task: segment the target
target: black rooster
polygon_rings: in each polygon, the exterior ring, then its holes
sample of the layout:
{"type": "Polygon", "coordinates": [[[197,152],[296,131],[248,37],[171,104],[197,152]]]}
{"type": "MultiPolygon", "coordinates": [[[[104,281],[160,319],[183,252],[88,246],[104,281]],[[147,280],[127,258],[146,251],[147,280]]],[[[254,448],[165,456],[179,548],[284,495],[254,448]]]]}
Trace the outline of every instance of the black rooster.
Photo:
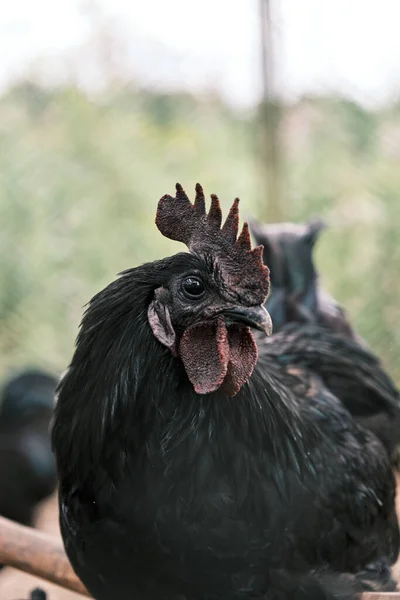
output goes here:
{"type": "Polygon", "coordinates": [[[32,525],[37,504],[53,493],[56,487],[56,467],[50,441],[49,426],[54,408],[54,397],[57,381],[52,375],[36,370],[24,372],[12,378],[4,387],[0,401],[0,515],[25,525],[32,525]]]}
{"type": "Polygon", "coordinates": [[[320,233],[326,226],[320,219],[315,219],[305,224],[280,223],[268,225],[251,221],[251,230],[257,244],[264,245],[264,262],[270,267],[271,289],[266,306],[271,316],[274,326],[274,332],[278,332],[287,322],[314,322],[326,325],[336,332],[361,341],[354,332],[350,324],[345,311],[328,293],[319,286],[317,272],[314,265],[313,256],[313,249],[320,233]]]}
{"type": "MultiPolygon", "coordinates": [[[[385,372],[380,362],[368,348],[366,344],[353,330],[345,312],[334,299],[319,287],[317,274],[313,260],[313,248],[320,232],[325,226],[321,220],[313,220],[306,224],[297,225],[290,223],[264,225],[253,222],[251,228],[256,241],[264,245],[264,261],[270,266],[271,292],[265,305],[272,318],[275,333],[285,331],[284,338],[290,339],[292,351],[290,356],[283,352],[284,359],[303,365],[319,374],[330,391],[340,399],[357,421],[375,433],[386,447],[396,467],[400,469],[400,393],[392,380],[385,372]],[[307,322],[307,327],[295,326],[307,322]]],[[[280,342],[276,346],[281,353],[280,342]]]]}
{"type": "Polygon", "coordinates": [[[221,209],[215,195],[207,216],[202,188],[197,184],[194,206],[178,183],[176,198],[166,195],[159,201],[156,222],[163,235],[187,244],[190,251],[127,271],[91,300],[82,322],[73,359],[60,384],[52,434],[59,475],[60,524],[66,550],[75,570],[96,600],[218,600],[260,598],[271,600],[352,598],[362,589],[394,589],[390,566],[398,555],[399,535],[394,503],[395,483],[386,452],[375,436],[357,425],[335,397],[327,391],[317,376],[310,376],[308,382],[280,362],[265,343],[259,353],[251,329],[271,333],[270,317],[263,307],[269,288],[268,269],[262,264],[262,248],[251,249],[247,224],[238,238],[238,200],[234,204],[221,230],[221,209]]]}

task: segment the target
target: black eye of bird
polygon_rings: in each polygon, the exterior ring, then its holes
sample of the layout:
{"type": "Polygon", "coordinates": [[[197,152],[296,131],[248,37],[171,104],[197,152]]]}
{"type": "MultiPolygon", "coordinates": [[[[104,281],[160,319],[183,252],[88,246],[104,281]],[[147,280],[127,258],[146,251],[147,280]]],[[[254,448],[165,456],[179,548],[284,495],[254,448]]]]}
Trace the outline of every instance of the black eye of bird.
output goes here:
{"type": "Polygon", "coordinates": [[[198,298],[203,295],[205,290],[203,282],[197,278],[192,276],[185,279],[182,283],[182,289],[185,295],[189,298],[198,298]]]}

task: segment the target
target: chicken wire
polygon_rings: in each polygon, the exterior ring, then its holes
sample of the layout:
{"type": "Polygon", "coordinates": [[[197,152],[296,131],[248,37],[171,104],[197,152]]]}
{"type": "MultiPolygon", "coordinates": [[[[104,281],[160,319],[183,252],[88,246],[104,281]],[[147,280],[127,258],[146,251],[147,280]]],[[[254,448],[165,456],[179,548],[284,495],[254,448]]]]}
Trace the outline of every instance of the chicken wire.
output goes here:
{"type": "MultiPolygon", "coordinates": [[[[241,197],[243,216],[269,214],[263,183],[257,100],[261,89],[259,2],[206,2],[190,11],[178,0],[167,4],[154,0],[147,3],[139,28],[124,15],[121,2],[75,3],[81,16],[82,40],[75,39],[76,28],[63,14],[63,2],[47,20],[63,18],[63,30],[70,33],[56,51],[48,48],[29,56],[3,78],[0,105],[0,210],[3,226],[0,232],[0,325],[1,377],[27,364],[42,365],[61,372],[68,363],[84,304],[122,269],[177,251],[176,244],[162,238],[153,224],[157,199],[180,181],[190,193],[198,179],[208,192],[218,192],[226,209],[237,194],[241,197]],[[166,42],[157,36],[170,11],[175,12],[176,28],[166,42]],[[174,36],[186,42],[173,46],[174,36]],[[160,24],[151,31],[151,18],[160,24]],[[209,50],[200,52],[200,39],[209,50]]],[[[280,98],[279,129],[282,198],[287,218],[298,222],[319,213],[331,225],[318,242],[316,258],[323,285],[346,307],[355,326],[400,381],[399,352],[400,348],[399,215],[400,104],[396,95],[374,104],[373,91],[366,92],[367,99],[336,70],[312,71],[305,85],[294,73],[298,52],[306,66],[331,40],[338,40],[339,32],[326,21],[329,17],[310,0],[304,17],[294,0],[287,0],[272,12],[276,88],[280,98]],[[308,35],[321,29],[320,36],[308,35]]],[[[349,62],[355,58],[357,35],[367,36],[361,13],[358,32],[354,32],[354,51],[348,43],[349,62]]],[[[39,2],[31,22],[38,24],[45,2],[39,2]]],[[[18,48],[18,28],[8,29],[7,35],[18,48]]],[[[386,20],[391,18],[389,3],[382,2],[386,20]]],[[[325,0],[325,8],[344,3],[325,0]]]]}

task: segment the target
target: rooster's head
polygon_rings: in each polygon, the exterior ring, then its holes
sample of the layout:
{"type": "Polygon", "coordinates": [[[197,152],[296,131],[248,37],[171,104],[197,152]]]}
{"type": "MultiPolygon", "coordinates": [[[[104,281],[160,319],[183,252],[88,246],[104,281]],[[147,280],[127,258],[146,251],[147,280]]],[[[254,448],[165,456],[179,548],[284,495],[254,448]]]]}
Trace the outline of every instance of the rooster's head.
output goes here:
{"type": "Polygon", "coordinates": [[[207,214],[203,188],[197,183],[195,202],[191,203],[181,185],[176,184],[176,197],[165,195],[159,201],[156,219],[157,227],[165,237],[187,244],[191,254],[190,259],[181,265],[162,286],[156,289],[148,311],[148,319],[155,337],[183,362],[187,375],[197,393],[206,394],[219,389],[228,396],[234,396],[251,376],[258,358],[257,347],[250,328],[255,328],[269,335],[272,329],[270,316],[263,306],[269,292],[269,270],[262,262],[263,246],[252,249],[247,222],[238,237],[239,213],[238,209],[239,199],[235,200],[225,222],[221,228],[222,216],[219,200],[216,195],[211,195],[211,207],[207,214]]]}

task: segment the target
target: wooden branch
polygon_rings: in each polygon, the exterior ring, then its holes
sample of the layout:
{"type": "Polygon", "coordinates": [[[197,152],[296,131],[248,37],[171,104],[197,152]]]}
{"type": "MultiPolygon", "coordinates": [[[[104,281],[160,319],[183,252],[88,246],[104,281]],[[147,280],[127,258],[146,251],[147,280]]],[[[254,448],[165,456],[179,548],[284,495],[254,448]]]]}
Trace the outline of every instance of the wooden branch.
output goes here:
{"type": "Polygon", "coordinates": [[[68,560],[61,541],[53,537],[32,528],[23,526],[0,516],[0,563],[20,570],[30,574],[44,579],[65,588],[90,597],[89,593],[74,572],[68,560]]]}
{"type": "Polygon", "coordinates": [[[373,592],[375,593],[369,592],[367,592],[363,594],[362,593],[361,600],[400,600],[400,592],[389,592],[383,593],[373,592]]]}

